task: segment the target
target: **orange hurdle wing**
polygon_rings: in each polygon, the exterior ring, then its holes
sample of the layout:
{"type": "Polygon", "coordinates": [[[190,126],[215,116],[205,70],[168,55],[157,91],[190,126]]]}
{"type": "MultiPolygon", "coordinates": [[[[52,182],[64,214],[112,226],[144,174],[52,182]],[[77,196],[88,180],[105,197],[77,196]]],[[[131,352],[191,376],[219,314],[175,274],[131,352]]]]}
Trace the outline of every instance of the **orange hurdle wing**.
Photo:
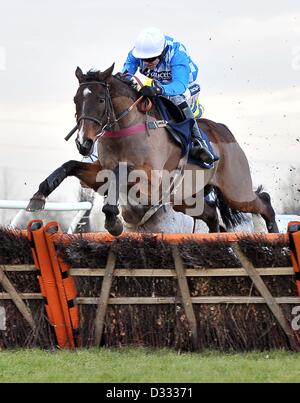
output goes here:
{"type": "Polygon", "coordinates": [[[291,257],[295,273],[297,289],[298,289],[298,294],[300,297],[300,222],[290,222],[288,226],[289,239],[290,243],[291,257]]]}
{"type": "Polygon", "coordinates": [[[42,279],[38,281],[40,282],[41,290],[43,295],[46,300],[46,310],[50,321],[54,328],[59,347],[64,348],[69,345],[67,333],[57,288],[51,260],[49,254],[44,233],[43,222],[41,221],[35,220],[28,223],[28,238],[31,243],[31,245],[33,252],[33,256],[36,266],[39,269],[42,279]]]}
{"type": "Polygon", "coordinates": [[[75,300],[76,296],[76,290],[74,280],[73,278],[69,277],[69,267],[63,264],[62,260],[58,258],[53,240],[54,235],[61,232],[58,222],[50,222],[45,226],[44,231],[49,253],[52,263],[53,270],[57,287],[63,314],[66,326],[66,330],[68,335],[69,343],[70,348],[74,349],[77,344],[79,322],[78,317],[78,307],[75,300]],[[76,338],[74,341],[74,335],[75,334],[76,338]]]}

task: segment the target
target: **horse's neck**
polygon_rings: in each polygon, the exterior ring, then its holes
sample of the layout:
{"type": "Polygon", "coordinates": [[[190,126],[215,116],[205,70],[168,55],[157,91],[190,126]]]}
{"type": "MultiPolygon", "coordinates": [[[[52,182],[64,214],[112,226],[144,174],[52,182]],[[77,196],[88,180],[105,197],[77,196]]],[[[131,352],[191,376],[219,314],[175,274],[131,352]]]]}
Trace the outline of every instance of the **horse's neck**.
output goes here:
{"type": "MultiPolygon", "coordinates": [[[[115,117],[117,118],[127,109],[139,98],[139,94],[131,88],[126,84],[113,80],[112,85],[112,100],[114,111],[115,117]]],[[[118,122],[120,129],[134,125],[140,123],[145,122],[145,116],[146,112],[142,112],[136,105],[127,115],[118,122]]],[[[154,117],[159,118],[159,115],[156,110],[155,106],[153,106],[150,111],[149,114],[154,117]]],[[[116,126],[114,130],[119,130],[116,126]]]]}
{"type": "MultiPolygon", "coordinates": [[[[118,96],[113,98],[112,99],[113,107],[116,120],[117,119],[135,102],[132,99],[125,96],[118,96]]],[[[138,123],[143,122],[144,120],[143,114],[142,114],[138,111],[136,107],[134,107],[132,111],[131,111],[117,122],[120,129],[131,126],[138,123]]]]}

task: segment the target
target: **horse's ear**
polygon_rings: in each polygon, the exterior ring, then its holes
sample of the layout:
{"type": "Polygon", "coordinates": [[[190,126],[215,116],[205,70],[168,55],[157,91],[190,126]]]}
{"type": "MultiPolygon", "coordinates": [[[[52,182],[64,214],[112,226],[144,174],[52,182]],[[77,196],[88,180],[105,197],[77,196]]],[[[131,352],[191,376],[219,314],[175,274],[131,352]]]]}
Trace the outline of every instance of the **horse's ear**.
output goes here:
{"type": "Polygon", "coordinates": [[[112,66],[103,72],[101,72],[99,73],[99,77],[100,81],[105,81],[109,79],[112,75],[114,69],[115,63],[113,63],[112,66]]]}
{"type": "Polygon", "coordinates": [[[78,68],[76,69],[75,74],[79,82],[82,82],[84,77],[84,73],[82,71],[80,67],[76,67],[78,68]]]}

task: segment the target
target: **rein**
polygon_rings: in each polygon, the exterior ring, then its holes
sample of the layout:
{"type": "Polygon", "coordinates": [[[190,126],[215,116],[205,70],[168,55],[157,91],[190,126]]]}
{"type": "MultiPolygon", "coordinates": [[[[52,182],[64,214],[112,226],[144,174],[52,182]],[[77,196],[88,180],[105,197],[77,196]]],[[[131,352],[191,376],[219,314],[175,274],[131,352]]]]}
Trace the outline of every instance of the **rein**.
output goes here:
{"type": "Polygon", "coordinates": [[[143,96],[141,96],[128,108],[119,115],[113,122],[109,124],[109,122],[107,122],[106,126],[105,124],[101,131],[96,137],[96,140],[104,136],[104,135],[108,128],[109,129],[110,129],[118,123],[121,119],[125,117],[132,111],[134,107],[140,103],[143,98],[143,96]]]}

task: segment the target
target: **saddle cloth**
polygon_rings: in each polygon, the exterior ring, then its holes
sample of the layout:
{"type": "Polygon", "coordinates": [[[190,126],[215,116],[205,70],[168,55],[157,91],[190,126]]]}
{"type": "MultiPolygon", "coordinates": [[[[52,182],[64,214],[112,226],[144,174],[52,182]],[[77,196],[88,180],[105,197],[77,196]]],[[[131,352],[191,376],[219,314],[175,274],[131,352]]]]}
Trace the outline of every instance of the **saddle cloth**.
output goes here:
{"type": "MultiPolygon", "coordinates": [[[[161,118],[167,122],[166,128],[174,141],[181,146],[182,153],[182,157],[186,155],[190,151],[191,147],[191,138],[192,130],[194,123],[194,119],[186,119],[182,111],[171,101],[167,98],[160,96],[154,98],[154,103],[161,115],[161,118]]],[[[203,139],[207,145],[210,151],[214,157],[214,162],[219,160],[219,158],[216,154],[210,142],[206,133],[200,128],[199,129],[203,139]]],[[[203,169],[211,169],[213,166],[213,164],[208,164],[201,161],[195,159],[190,156],[188,158],[188,162],[199,166],[203,169]]]]}

